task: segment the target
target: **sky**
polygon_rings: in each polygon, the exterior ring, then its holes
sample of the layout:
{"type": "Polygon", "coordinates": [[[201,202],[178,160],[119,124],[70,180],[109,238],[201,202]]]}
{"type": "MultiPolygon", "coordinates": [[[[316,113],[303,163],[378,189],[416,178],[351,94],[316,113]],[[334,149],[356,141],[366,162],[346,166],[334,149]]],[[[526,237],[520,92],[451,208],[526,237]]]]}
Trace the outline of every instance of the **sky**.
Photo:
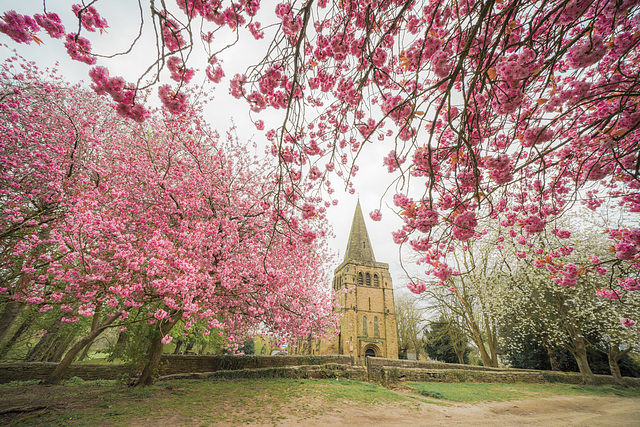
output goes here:
{"type": "MultiPolygon", "coordinates": [[[[404,289],[408,280],[399,262],[399,247],[392,241],[391,232],[402,227],[402,221],[391,211],[393,188],[382,195],[391,183],[391,176],[382,165],[382,159],[391,149],[383,143],[368,143],[358,160],[360,170],[353,180],[356,192],[350,196],[333,176],[334,197],[340,202],[327,210],[327,217],[335,236],[329,243],[335,259],[326,266],[331,272],[343,259],[356,202],[360,200],[371,241],[377,261],[388,263],[394,286],[397,290],[404,289]],[[367,214],[375,209],[381,209],[384,218],[379,222],[372,221],[367,214]]],[[[261,59],[268,46],[269,32],[265,29],[265,39],[258,42],[249,37],[245,37],[250,44],[243,41],[221,55],[227,77],[217,86],[207,86],[208,90],[213,91],[214,101],[205,108],[205,117],[212,127],[222,133],[235,123],[240,141],[254,141],[266,148],[268,144],[262,132],[256,129],[249,117],[249,108],[245,101],[235,99],[228,94],[228,79],[236,73],[240,73],[261,59]]],[[[109,55],[127,50],[138,34],[140,26],[140,13],[135,2],[128,0],[110,0],[97,2],[96,7],[109,24],[106,34],[83,33],[91,41],[93,52],[109,55]]],[[[4,34],[0,34],[0,42],[8,46],[0,49],[0,60],[9,57],[14,49],[27,60],[35,61],[41,69],[57,67],[64,78],[71,82],[89,82],[88,73],[90,66],[71,60],[67,54],[62,41],[41,35],[42,44],[17,44],[4,34]]],[[[130,81],[135,81],[152,62],[155,56],[155,35],[148,16],[144,16],[144,30],[139,41],[129,54],[109,59],[98,59],[97,65],[107,65],[112,76],[121,76],[130,81]]],[[[0,0],[0,13],[11,10],[24,14],[42,13],[42,1],[29,0],[17,3],[13,0],[0,0]]],[[[47,10],[58,13],[68,31],[77,26],[69,6],[75,3],[58,0],[46,2],[47,10]]],[[[192,54],[192,66],[203,69],[206,64],[206,56],[198,43],[192,54]]],[[[263,119],[266,130],[270,128],[269,123],[280,120],[278,113],[266,111],[252,116],[254,120],[263,119]]],[[[236,36],[230,32],[216,35],[215,43],[222,45],[236,36]]],[[[412,267],[410,261],[405,261],[404,265],[413,275],[418,273],[417,267],[412,267]]],[[[204,73],[199,72],[194,81],[202,81],[204,73]]],[[[148,8],[148,3],[142,1],[143,8],[148,8]]]]}

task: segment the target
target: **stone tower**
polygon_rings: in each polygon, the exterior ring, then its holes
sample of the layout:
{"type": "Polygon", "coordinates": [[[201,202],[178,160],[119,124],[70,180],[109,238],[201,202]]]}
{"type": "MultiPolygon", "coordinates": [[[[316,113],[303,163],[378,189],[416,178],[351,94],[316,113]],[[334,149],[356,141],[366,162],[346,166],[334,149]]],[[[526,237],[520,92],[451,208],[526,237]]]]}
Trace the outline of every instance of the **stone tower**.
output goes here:
{"type": "Polygon", "coordinates": [[[392,358],[398,358],[397,334],[392,283],[388,264],[377,262],[375,258],[360,205],[358,200],[354,214],[345,257],[342,263],[335,269],[333,283],[343,316],[340,320],[340,332],[337,338],[337,354],[352,354],[363,363],[365,356],[392,358]]]}

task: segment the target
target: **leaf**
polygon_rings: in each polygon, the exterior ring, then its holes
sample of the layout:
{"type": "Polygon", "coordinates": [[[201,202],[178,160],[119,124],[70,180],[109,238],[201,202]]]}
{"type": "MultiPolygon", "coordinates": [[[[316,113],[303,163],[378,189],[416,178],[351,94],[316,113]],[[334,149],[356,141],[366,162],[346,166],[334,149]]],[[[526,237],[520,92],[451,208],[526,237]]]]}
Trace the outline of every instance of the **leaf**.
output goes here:
{"type": "Polygon", "coordinates": [[[34,35],[31,35],[32,39],[39,45],[43,44],[43,41],[41,39],[34,35]]]}
{"type": "Polygon", "coordinates": [[[615,132],[611,133],[611,136],[616,137],[618,137],[623,135],[629,130],[625,128],[622,129],[619,129],[615,132]]]}
{"type": "Polygon", "coordinates": [[[540,98],[537,100],[537,104],[540,106],[546,103],[549,100],[546,98],[540,98]]]}
{"type": "Polygon", "coordinates": [[[491,68],[487,70],[487,74],[489,75],[490,79],[494,80],[497,76],[497,72],[496,72],[495,68],[491,67],[493,68],[491,68]]]}

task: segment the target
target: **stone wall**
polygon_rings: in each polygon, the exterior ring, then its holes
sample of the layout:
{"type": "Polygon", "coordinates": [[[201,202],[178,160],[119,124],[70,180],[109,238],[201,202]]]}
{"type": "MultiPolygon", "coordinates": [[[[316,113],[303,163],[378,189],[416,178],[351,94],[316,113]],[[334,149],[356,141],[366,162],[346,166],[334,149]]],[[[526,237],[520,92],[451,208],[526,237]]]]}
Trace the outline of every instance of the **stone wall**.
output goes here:
{"type": "Polygon", "coordinates": [[[361,381],[367,381],[367,373],[365,367],[356,365],[352,366],[348,365],[328,363],[330,364],[318,365],[288,366],[250,369],[230,370],[224,370],[207,373],[192,373],[176,374],[161,376],[158,381],[178,379],[214,379],[218,380],[225,379],[229,380],[242,379],[272,379],[277,378],[300,379],[347,379],[361,381]]]}
{"type": "Polygon", "coordinates": [[[226,356],[200,356],[178,355],[163,355],[161,359],[160,371],[160,375],[168,375],[181,373],[200,372],[214,372],[224,370],[254,369],[293,366],[337,364],[350,366],[354,366],[354,357],[347,355],[309,355],[287,356],[262,356],[254,355],[234,356],[230,355],[226,356]]]}
{"type": "MultiPolygon", "coordinates": [[[[387,386],[406,381],[427,382],[447,382],[451,383],[468,382],[490,382],[513,383],[519,382],[540,384],[551,383],[583,384],[583,379],[579,373],[484,367],[467,365],[374,358],[367,358],[367,368],[369,381],[377,382],[387,386]]],[[[595,375],[595,384],[616,384],[612,376],[608,375],[595,375]]],[[[628,385],[640,387],[640,378],[626,378],[625,379],[628,385]]]]}
{"type": "MultiPolygon", "coordinates": [[[[58,363],[45,363],[33,362],[31,363],[4,363],[0,364],[0,383],[5,383],[13,381],[42,380],[52,373],[58,363]]],[[[83,363],[81,364],[72,364],[64,375],[64,379],[78,377],[87,381],[101,379],[114,380],[129,376],[129,372],[126,365],[112,364],[93,364],[83,363]]]]}
{"type": "MultiPolygon", "coordinates": [[[[162,355],[159,376],[167,378],[200,378],[223,379],[256,378],[342,378],[375,382],[388,386],[405,381],[428,382],[459,382],[546,383],[555,382],[573,384],[582,384],[582,377],[579,373],[493,368],[465,365],[378,358],[367,358],[367,367],[355,366],[353,357],[348,356],[196,356],[162,355]]],[[[115,380],[130,377],[130,367],[124,365],[79,363],[71,365],[64,378],[78,377],[88,381],[100,379],[115,380]]],[[[9,363],[0,365],[0,384],[14,381],[43,380],[55,369],[56,363],[9,363]]],[[[613,377],[606,375],[595,375],[596,384],[615,384],[613,377]]],[[[624,378],[629,385],[640,387],[640,378],[624,378]]]]}
{"type": "MultiPolygon", "coordinates": [[[[162,355],[159,372],[160,376],[189,373],[207,373],[219,371],[227,371],[312,365],[340,365],[354,367],[354,358],[349,356],[216,356],[162,355]]],[[[0,363],[0,383],[5,383],[13,381],[40,380],[44,379],[55,369],[56,363],[0,363]]],[[[126,365],[77,363],[70,366],[64,378],[78,377],[88,381],[98,379],[115,380],[130,376],[130,367],[126,365]]]]}

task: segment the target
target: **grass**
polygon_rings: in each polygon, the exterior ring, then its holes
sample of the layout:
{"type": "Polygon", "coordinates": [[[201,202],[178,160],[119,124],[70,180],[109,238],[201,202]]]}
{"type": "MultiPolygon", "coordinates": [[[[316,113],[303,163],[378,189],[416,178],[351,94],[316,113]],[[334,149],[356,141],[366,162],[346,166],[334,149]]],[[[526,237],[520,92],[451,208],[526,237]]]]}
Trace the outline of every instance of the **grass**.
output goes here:
{"type": "MultiPolygon", "coordinates": [[[[246,423],[273,424],[285,420],[284,413],[292,415],[298,420],[310,419],[334,410],[335,403],[368,407],[380,402],[404,405],[409,409],[417,407],[415,400],[369,383],[344,380],[245,380],[223,381],[183,380],[163,382],[144,388],[132,388],[113,382],[72,379],[59,386],[47,387],[31,384],[16,384],[0,389],[0,401],[12,394],[22,393],[39,400],[38,404],[52,408],[35,417],[25,418],[17,425],[72,425],[76,426],[115,425],[128,425],[134,420],[143,420],[147,424],[173,424],[172,418],[179,419],[179,424],[194,425],[209,425],[219,423],[235,425],[246,423]]],[[[5,420],[0,417],[0,425],[13,420],[5,420]]]]}
{"type": "Polygon", "coordinates": [[[534,384],[518,383],[514,384],[492,383],[422,383],[410,382],[409,386],[414,388],[422,395],[430,398],[461,402],[501,401],[523,399],[531,397],[548,397],[556,395],[590,396],[605,397],[609,396],[630,397],[640,397],[640,388],[627,388],[613,385],[595,386],[572,385],[566,384],[534,384]]]}

